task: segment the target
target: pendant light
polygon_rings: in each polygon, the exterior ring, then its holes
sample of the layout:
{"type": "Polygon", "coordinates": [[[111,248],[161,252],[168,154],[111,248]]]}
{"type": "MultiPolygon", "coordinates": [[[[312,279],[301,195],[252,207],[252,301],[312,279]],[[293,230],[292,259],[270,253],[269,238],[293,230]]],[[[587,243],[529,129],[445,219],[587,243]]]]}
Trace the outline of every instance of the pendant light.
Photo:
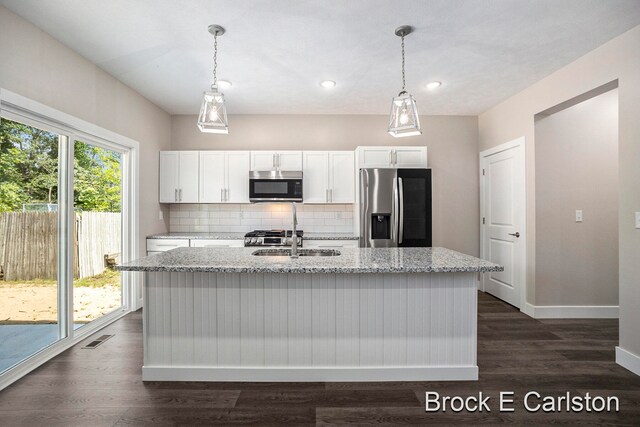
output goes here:
{"type": "Polygon", "coordinates": [[[225,102],[223,93],[218,90],[217,83],[217,37],[221,36],[225,33],[225,29],[218,25],[209,25],[208,30],[214,37],[214,54],[213,83],[210,91],[204,92],[203,100],[197,124],[201,132],[209,133],[229,134],[225,102]]]}
{"type": "Polygon", "coordinates": [[[398,96],[394,97],[392,101],[388,133],[394,137],[404,137],[418,135],[422,133],[420,129],[419,119],[415,100],[409,93],[405,91],[405,60],[404,37],[412,32],[412,27],[407,25],[396,28],[395,34],[401,38],[402,52],[402,89],[398,96]]]}

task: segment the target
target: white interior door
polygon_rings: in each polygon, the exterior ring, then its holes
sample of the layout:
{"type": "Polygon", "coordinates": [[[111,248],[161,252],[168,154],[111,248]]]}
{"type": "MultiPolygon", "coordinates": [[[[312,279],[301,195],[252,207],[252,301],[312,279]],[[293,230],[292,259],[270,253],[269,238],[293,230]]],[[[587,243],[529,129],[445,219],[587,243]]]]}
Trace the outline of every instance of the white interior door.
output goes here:
{"type": "Polygon", "coordinates": [[[484,273],[482,278],[485,291],[519,308],[524,305],[525,279],[525,182],[524,138],[484,152],[480,156],[481,176],[482,258],[504,266],[505,271],[484,273]]]}

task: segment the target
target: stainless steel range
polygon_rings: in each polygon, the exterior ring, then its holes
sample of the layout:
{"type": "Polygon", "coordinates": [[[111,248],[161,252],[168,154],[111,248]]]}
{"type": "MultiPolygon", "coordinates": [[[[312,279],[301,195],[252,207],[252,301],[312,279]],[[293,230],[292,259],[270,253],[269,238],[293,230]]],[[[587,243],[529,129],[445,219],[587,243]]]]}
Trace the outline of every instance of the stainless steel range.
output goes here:
{"type": "MultiPolygon", "coordinates": [[[[287,246],[291,246],[292,242],[291,238],[292,234],[292,230],[255,230],[245,234],[244,242],[244,246],[274,246],[278,247],[287,246]]],[[[302,242],[303,230],[296,230],[297,242],[297,246],[302,248],[302,242]]]]}

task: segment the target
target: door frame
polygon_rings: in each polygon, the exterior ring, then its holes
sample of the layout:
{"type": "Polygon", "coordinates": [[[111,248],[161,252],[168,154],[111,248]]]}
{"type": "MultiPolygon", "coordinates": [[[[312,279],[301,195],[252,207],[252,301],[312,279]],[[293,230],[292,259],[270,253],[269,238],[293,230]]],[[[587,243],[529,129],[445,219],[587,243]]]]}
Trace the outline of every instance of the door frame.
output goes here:
{"type": "MultiPolygon", "coordinates": [[[[520,280],[522,287],[520,294],[520,311],[525,312],[526,305],[527,285],[527,212],[526,205],[527,201],[526,180],[526,141],[524,136],[523,136],[480,152],[479,155],[479,176],[480,198],[480,213],[479,217],[480,235],[480,258],[485,259],[485,250],[484,246],[485,234],[485,228],[483,222],[483,217],[485,217],[485,204],[484,199],[486,190],[485,177],[483,173],[484,163],[489,156],[514,148],[519,148],[521,152],[521,167],[524,175],[523,186],[522,190],[524,195],[525,206],[523,210],[523,220],[521,240],[523,247],[521,258],[521,262],[523,267],[520,272],[520,280]]],[[[479,289],[485,293],[484,282],[480,276],[479,289]]],[[[479,273],[483,275],[488,273],[479,273]]]]}

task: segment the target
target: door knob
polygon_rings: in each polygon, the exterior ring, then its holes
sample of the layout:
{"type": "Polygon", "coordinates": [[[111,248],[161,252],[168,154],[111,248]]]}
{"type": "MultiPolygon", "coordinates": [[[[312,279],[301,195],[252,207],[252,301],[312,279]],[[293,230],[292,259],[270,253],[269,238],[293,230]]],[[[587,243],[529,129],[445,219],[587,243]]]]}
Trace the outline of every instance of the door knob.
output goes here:
{"type": "Polygon", "coordinates": [[[509,235],[514,236],[517,238],[521,237],[520,236],[520,233],[518,232],[514,233],[508,233],[509,235]]]}

